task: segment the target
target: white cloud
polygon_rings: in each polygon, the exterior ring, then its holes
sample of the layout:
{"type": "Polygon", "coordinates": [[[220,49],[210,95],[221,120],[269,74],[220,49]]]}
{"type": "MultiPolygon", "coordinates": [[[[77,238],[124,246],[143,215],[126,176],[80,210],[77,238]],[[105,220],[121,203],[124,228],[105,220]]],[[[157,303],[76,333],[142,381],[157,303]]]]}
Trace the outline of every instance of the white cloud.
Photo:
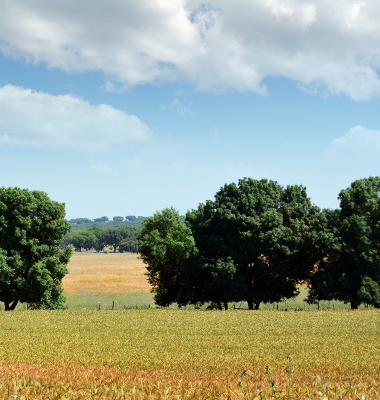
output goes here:
{"type": "Polygon", "coordinates": [[[191,109],[191,108],[184,105],[177,99],[175,99],[169,104],[161,105],[161,108],[164,109],[168,109],[174,111],[175,111],[182,116],[194,115],[195,114],[191,109]]]}
{"type": "Polygon", "coordinates": [[[109,151],[115,146],[126,145],[132,143],[145,143],[149,141],[151,134],[149,128],[136,117],[105,104],[94,106],[88,102],[72,95],[66,95],[54,96],[50,94],[38,92],[11,85],[7,85],[0,89],[0,145],[9,145],[56,148],[68,148],[88,152],[104,152],[109,151]]]}
{"type": "Polygon", "coordinates": [[[361,126],[356,126],[347,131],[344,136],[333,140],[326,152],[327,159],[334,159],[344,157],[352,160],[352,158],[357,159],[361,159],[369,161],[373,158],[380,159],[380,131],[376,130],[371,130],[361,126]]]}
{"type": "Polygon", "coordinates": [[[112,81],[117,81],[126,87],[149,82],[166,82],[184,78],[195,83],[198,90],[211,91],[237,90],[265,93],[266,89],[261,80],[268,76],[281,76],[296,80],[303,88],[320,90],[325,94],[343,93],[354,99],[370,99],[380,94],[380,80],[377,72],[380,68],[380,3],[374,0],[361,1],[353,0],[216,0],[205,3],[199,0],[130,0],[107,2],[96,0],[67,0],[63,2],[44,0],[6,0],[0,3],[0,48],[6,55],[71,71],[101,70],[106,74],[106,89],[115,90],[112,81]]]}
{"type": "Polygon", "coordinates": [[[302,182],[310,189],[309,195],[316,204],[322,207],[330,207],[335,203],[334,207],[338,207],[339,203],[337,198],[340,191],[350,186],[353,181],[371,176],[376,176],[380,175],[380,131],[368,129],[361,126],[357,126],[350,129],[342,136],[331,141],[324,154],[321,158],[321,162],[313,168],[305,165],[302,182]]]}

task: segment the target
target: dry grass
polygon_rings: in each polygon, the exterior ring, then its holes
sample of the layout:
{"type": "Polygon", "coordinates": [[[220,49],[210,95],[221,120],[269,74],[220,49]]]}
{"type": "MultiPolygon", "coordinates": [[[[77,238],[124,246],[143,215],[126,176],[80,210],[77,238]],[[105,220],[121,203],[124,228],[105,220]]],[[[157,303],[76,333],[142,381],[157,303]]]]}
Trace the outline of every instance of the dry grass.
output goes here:
{"type": "Polygon", "coordinates": [[[144,274],[146,271],[143,263],[136,254],[122,253],[111,253],[107,254],[99,253],[82,253],[76,252],[72,257],[68,266],[69,274],[64,277],[63,282],[63,287],[65,292],[78,292],[82,291],[91,292],[123,292],[125,293],[150,291],[151,288],[144,274]]]}

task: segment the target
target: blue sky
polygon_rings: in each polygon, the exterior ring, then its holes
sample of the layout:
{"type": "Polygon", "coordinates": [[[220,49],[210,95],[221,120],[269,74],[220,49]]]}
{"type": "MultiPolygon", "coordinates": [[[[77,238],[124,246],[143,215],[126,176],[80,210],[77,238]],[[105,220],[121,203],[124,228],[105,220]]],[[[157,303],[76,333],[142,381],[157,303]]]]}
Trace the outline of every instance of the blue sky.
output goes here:
{"type": "Polygon", "coordinates": [[[52,199],[66,203],[67,218],[127,215],[152,215],[155,211],[172,206],[183,213],[212,197],[221,186],[244,177],[273,179],[282,184],[304,184],[313,202],[321,207],[337,208],[339,191],[356,179],[380,174],[379,70],[380,61],[380,5],[377,1],[269,0],[225,0],[205,2],[193,0],[111,0],[107,2],[95,0],[53,2],[46,0],[4,0],[0,6],[0,175],[2,187],[14,186],[47,192],[52,199]]]}

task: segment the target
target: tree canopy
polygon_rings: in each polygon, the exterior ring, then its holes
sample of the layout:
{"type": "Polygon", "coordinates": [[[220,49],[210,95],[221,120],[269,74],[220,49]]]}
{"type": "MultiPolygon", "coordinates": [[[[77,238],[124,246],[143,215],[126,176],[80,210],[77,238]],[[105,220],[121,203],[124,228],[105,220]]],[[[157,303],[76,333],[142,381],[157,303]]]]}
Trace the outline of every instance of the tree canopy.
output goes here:
{"type": "Polygon", "coordinates": [[[200,257],[198,263],[202,264],[205,273],[211,276],[218,276],[218,279],[208,279],[209,284],[217,285],[212,291],[220,296],[218,301],[247,301],[249,309],[258,308],[261,302],[274,302],[286,298],[294,297],[297,293],[297,284],[307,279],[313,264],[309,253],[301,251],[304,243],[303,233],[307,231],[304,220],[316,211],[302,186],[289,186],[285,188],[274,181],[246,179],[222,187],[215,195],[215,200],[200,204],[198,209],[187,213],[186,220],[192,232],[200,257]],[[226,275],[227,279],[220,280],[220,275],[226,275]],[[219,272],[212,272],[215,268],[219,272]]]}
{"type": "Polygon", "coordinates": [[[60,244],[64,235],[70,230],[70,224],[65,219],[65,205],[51,200],[46,193],[24,189],[2,187],[0,191],[0,301],[4,302],[6,310],[13,310],[19,302],[26,302],[35,308],[62,308],[64,300],[61,284],[63,278],[68,272],[66,267],[73,250],[70,246],[62,250],[60,244]]]}
{"type": "Polygon", "coordinates": [[[192,263],[196,256],[197,252],[192,234],[190,229],[182,223],[179,213],[172,208],[168,208],[160,212],[155,213],[153,217],[148,218],[144,221],[142,230],[139,236],[139,250],[141,258],[147,265],[147,274],[149,283],[152,285],[156,303],[163,306],[176,302],[181,305],[188,304],[191,293],[191,287],[192,283],[190,279],[192,263]]]}
{"type": "Polygon", "coordinates": [[[221,308],[223,304],[227,307],[228,302],[247,301],[250,309],[258,308],[261,302],[272,302],[295,296],[297,292],[297,284],[309,277],[315,261],[305,239],[309,233],[306,221],[320,210],[312,206],[303,186],[289,186],[285,189],[275,181],[243,179],[237,185],[233,183],[222,187],[216,195],[214,201],[208,201],[186,214],[186,225],[183,224],[179,213],[172,209],[166,209],[145,221],[140,238],[140,253],[143,260],[147,263],[148,277],[153,286],[158,304],[166,305],[176,301],[179,305],[210,302],[221,308]]]}
{"type": "Polygon", "coordinates": [[[329,233],[330,239],[326,241],[325,239],[318,241],[319,245],[325,248],[326,256],[319,262],[317,270],[310,280],[310,286],[309,301],[325,299],[329,300],[336,299],[351,303],[351,308],[356,308],[363,302],[380,307],[379,289],[380,279],[380,177],[372,177],[354,181],[349,188],[341,191],[339,195],[340,209],[335,211],[326,211],[326,228],[329,233]]]}
{"type": "Polygon", "coordinates": [[[98,252],[102,251],[107,246],[112,246],[115,252],[123,239],[126,239],[137,236],[140,229],[136,227],[119,227],[117,228],[109,228],[103,229],[95,228],[77,231],[65,238],[65,244],[72,244],[76,250],[81,251],[83,248],[87,250],[94,249],[98,252]]]}

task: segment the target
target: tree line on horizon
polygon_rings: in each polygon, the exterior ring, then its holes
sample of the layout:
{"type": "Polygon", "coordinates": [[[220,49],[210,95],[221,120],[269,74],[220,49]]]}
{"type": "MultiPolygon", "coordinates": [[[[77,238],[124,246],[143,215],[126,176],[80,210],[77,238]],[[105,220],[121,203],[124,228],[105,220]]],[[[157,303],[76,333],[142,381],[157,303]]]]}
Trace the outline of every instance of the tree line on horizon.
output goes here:
{"type": "Polygon", "coordinates": [[[335,210],[319,208],[311,203],[303,185],[280,186],[276,181],[245,178],[236,183],[227,184],[217,192],[213,201],[208,200],[186,214],[186,224],[182,223],[179,213],[174,208],[168,208],[145,220],[139,238],[139,252],[142,259],[147,265],[148,276],[157,305],[166,306],[176,302],[179,306],[209,303],[216,309],[228,308],[228,302],[247,301],[249,310],[258,309],[261,303],[272,303],[297,296],[299,284],[307,284],[309,288],[307,302],[312,303],[322,300],[338,300],[350,303],[353,310],[364,302],[380,309],[380,177],[371,177],[354,181],[350,187],[339,192],[340,208],[335,210]]]}
{"type": "Polygon", "coordinates": [[[61,246],[65,247],[71,244],[76,250],[80,252],[84,249],[87,251],[93,249],[98,252],[104,251],[105,248],[112,247],[113,251],[138,253],[138,242],[137,237],[142,228],[137,227],[120,227],[116,228],[108,228],[104,229],[94,228],[86,230],[80,230],[70,233],[65,236],[61,246]]]}
{"type": "Polygon", "coordinates": [[[125,218],[121,216],[114,216],[111,221],[107,216],[103,216],[98,218],[91,219],[87,218],[80,218],[70,219],[69,222],[70,224],[75,225],[90,224],[94,222],[122,222],[125,220],[126,222],[141,221],[142,221],[146,219],[146,217],[142,216],[127,215],[125,218]]]}

